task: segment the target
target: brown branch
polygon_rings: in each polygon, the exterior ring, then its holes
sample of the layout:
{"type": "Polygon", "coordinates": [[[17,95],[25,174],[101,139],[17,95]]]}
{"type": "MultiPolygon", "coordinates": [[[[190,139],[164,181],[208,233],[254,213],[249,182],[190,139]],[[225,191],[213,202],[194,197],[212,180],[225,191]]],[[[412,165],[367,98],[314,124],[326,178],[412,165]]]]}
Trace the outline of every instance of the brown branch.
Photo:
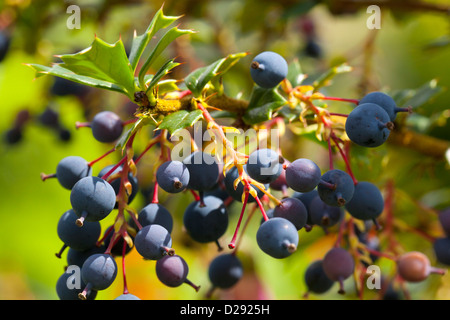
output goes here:
{"type": "Polygon", "coordinates": [[[387,142],[397,145],[414,150],[422,154],[439,159],[445,159],[445,154],[450,147],[450,142],[422,134],[418,133],[405,129],[401,129],[400,131],[392,130],[387,142]]]}

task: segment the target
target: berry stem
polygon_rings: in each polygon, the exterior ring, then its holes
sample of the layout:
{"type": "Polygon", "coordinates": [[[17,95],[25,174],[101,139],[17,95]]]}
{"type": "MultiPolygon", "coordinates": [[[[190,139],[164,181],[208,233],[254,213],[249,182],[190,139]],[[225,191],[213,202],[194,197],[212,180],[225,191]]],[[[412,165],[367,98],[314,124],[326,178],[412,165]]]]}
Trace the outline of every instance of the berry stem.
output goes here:
{"type": "Polygon", "coordinates": [[[44,173],[41,173],[40,176],[42,181],[44,181],[51,178],[55,178],[57,177],[55,172],[55,174],[48,174],[48,175],[44,173]]]}
{"type": "Polygon", "coordinates": [[[126,162],[127,158],[125,155],[113,168],[112,168],[105,174],[101,177],[104,181],[105,180],[119,167],[126,162]]]}
{"type": "Polygon", "coordinates": [[[87,163],[89,164],[86,164],[90,167],[91,167],[96,163],[104,158],[116,150],[116,148],[114,147],[98,158],[87,163]]]}
{"type": "Polygon", "coordinates": [[[157,181],[155,180],[153,191],[153,194],[151,203],[157,204],[158,202],[159,204],[159,200],[158,196],[159,192],[158,193],[159,186],[157,181]]]}
{"type": "Polygon", "coordinates": [[[86,218],[88,214],[86,211],[83,211],[80,217],[76,220],[76,224],[78,227],[82,227],[86,218]]]}
{"type": "Polygon", "coordinates": [[[172,248],[167,247],[163,246],[161,248],[167,255],[172,256],[175,254],[175,250],[172,248]]]}
{"type": "Polygon", "coordinates": [[[78,294],[78,298],[82,300],[86,300],[87,298],[88,293],[91,289],[92,288],[92,284],[90,283],[88,283],[85,287],[82,292],[78,294]]]}
{"type": "Polygon", "coordinates": [[[358,99],[351,99],[336,97],[332,97],[322,96],[317,98],[311,97],[311,99],[328,100],[334,101],[347,102],[352,103],[356,105],[360,104],[358,99]]]}
{"type": "Polygon", "coordinates": [[[124,126],[135,123],[136,122],[140,119],[136,117],[136,118],[131,119],[124,121],[122,121],[122,126],[124,126]]]}
{"type": "Polygon", "coordinates": [[[193,282],[188,279],[185,279],[184,283],[188,284],[189,285],[194,288],[196,292],[198,292],[201,286],[198,286],[193,283],[193,282]]]}
{"type": "Polygon", "coordinates": [[[328,147],[329,159],[329,169],[332,170],[334,169],[333,158],[333,154],[331,144],[331,140],[330,135],[327,140],[328,147]]]}
{"type": "Polygon", "coordinates": [[[240,237],[236,242],[236,245],[234,251],[231,253],[234,255],[237,253],[238,247],[241,242],[242,244],[242,241],[243,235],[248,226],[250,221],[254,214],[257,208],[256,204],[250,211],[242,229],[240,237]]]}
{"type": "Polygon", "coordinates": [[[331,183],[322,179],[320,179],[319,184],[320,185],[327,188],[331,190],[335,190],[336,188],[336,184],[331,183]]]}
{"type": "Polygon", "coordinates": [[[336,116],[343,117],[347,118],[348,116],[348,114],[336,113],[329,113],[330,116],[336,116]]]}
{"type": "Polygon", "coordinates": [[[246,207],[248,200],[249,194],[247,185],[244,189],[245,195],[245,197],[241,211],[237,224],[234,234],[231,241],[228,245],[229,249],[233,249],[237,246],[235,244],[236,242],[238,231],[240,227],[242,220],[246,207]]]}
{"type": "MultiPolygon", "coordinates": [[[[268,217],[260,199],[258,197],[254,199],[256,200],[256,201],[265,221],[269,220],[269,217],[268,217]]],[[[280,204],[281,206],[281,201],[280,204]]]]}
{"type": "Polygon", "coordinates": [[[78,129],[84,127],[91,127],[91,123],[89,122],[81,122],[77,121],[75,124],[76,129],[78,129]]]}
{"type": "Polygon", "coordinates": [[[99,239],[96,244],[99,248],[101,245],[105,240],[111,233],[114,229],[114,227],[112,226],[110,226],[105,233],[102,238],[99,239]]]}
{"type": "Polygon", "coordinates": [[[342,220],[340,224],[338,233],[336,241],[334,247],[340,247],[342,242],[345,230],[345,228],[347,224],[345,220],[342,220]]]}
{"type": "Polygon", "coordinates": [[[55,257],[61,258],[62,254],[68,246],[65,244],[63,244],[63,245],[58,253],[54,254],[57,256],[55,257]]]}
{"type": "Polygon", "coordinates": [[[394,261],[398,260],[397,259],[396,257],[373,249],[367,247],[364,249],[371,254],[376,256],[381,257],[394,261]]]}
{"type": "Polygon", "coordinates": [[[132,209],[128,206],[127,206],[125,210],[128,212],[136,225],[139,231],[140,230],[142,229],[142,226],[138,220],[137,216],[138,214],[132,209]]]}
{"type": "Polygon", "coordinates": [[[122,264],[123,282],[123,286],[124,286],[123,290],[123,294],[127,294],[129,293],[127,284],[125,266],[125,258],[127,245],[128,245],[126,241],[123,241],[122,252],[122,264]]]}
{"type": "Polygon", "coordinates": [[[334,133],[335,132],[331,132],[330,135],[338,149],[345,163],[347,170],[355,185],[358,183],[358,182],[353,173],[351,167],[350,162],[348,157],[341,147],[340,147],[338,139],[334,133]]]}
{"type": "Polygon", "coordinates": [[[195,201],[200,201],[201,199],[199,195],[194,191],[196,190],[190,189],[189,190],[194,197],[195,201]]]}

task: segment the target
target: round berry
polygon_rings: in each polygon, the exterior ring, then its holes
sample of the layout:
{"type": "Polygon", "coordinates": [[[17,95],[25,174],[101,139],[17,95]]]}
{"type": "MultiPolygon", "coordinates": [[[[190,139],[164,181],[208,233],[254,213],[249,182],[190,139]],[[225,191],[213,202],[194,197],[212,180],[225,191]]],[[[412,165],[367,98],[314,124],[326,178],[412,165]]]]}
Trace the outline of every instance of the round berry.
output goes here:
{"type": "Polygon", "coordinates": [[[276,86],[284,79],[286,78],[288,71],[288,65],[286,61],[282,56],[277,53],[270,51],[266,51],[257,55],[253,60],[251,64],[250,73],[253,80],[257,85],[263,88],[268,89],[274,88],[276,86]]]}

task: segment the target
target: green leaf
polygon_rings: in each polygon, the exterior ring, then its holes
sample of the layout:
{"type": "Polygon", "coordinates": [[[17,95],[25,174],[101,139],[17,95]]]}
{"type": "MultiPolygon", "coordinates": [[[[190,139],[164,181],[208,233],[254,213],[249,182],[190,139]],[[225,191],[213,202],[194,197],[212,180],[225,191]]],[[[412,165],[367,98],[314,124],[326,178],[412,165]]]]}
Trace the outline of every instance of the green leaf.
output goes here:
{"type": "Polygon", "coordinates": [[[125,148],[126,145],[131,136],[144,126],[149,124],[154,121],[150,119],[152,118],[146,117],[141,117],[135,122],[131,128],[124,132],[117,142],[114,149],[125,148]]]}
{"type": "Polygon", "coordinates": [[[51,67],[41,65],[37,64],[27,64],[36,71],[36,77],[38,78],[45,75],[50,75],[59,77],[92,87],[118,92],[122,93],[126,95],[128,94],[125,88],[119,85],[109,82],[89,77],[76,74],[69,70],[62,67],[58,64],[56,64],[51,67]]]}
{"type": "Polygon", "coordinates": [[[301,85],[306,76],[307,75],[303,74],[301,66],[298,59],[296,59],[291,63],[289,64],[287,78],[293,87],[296,87],[301,85]]]}
{"type": "Polygon", "coordinates": [[[313,84],[314,90],[316,92],[321,88],[325,86],[328,86],[330,82],[336,75],[352,71],[354,69],[346,63],[344,63],[339,65],[332,68],[323,74],[317,79],[315,80],[313,84]]]}
{"type": "Polygon", "coordinates": [[[162,95],[166,93],[175,91],[179,91],[180,89],[177,85],[178,80],[174,79],[165,79],[167,80],[162,80],[158,82],[157,86],[159,95],[162,95]]]}
{"type": "Polygon", "coordinates": [[[153,18],[144,34],[138,36],[135,32],[130,51],[129,59],[133,73],[136,69],[139,61],[145,49],[152,38],[159,30],[167,27],[182,16],[165,16],[163,13],[163,8],[161,7],[158,11],[153,18]]]}
{"type": "Polygon", "coordinates": [[[411,107],[415,109],[423,105],[438,94],[442,92],[443,88],[437,85],[437,80],[434,79],[429,82],[418,88],[413,90],[405,90],[400,93],[396,93],[397,97],[395,98],[397,102],[400,106],[411,107]],[[402,97],[402,99],[399,98],[402,97]]]}
{"type": "Polygon", "coordinates": [[[218,60],[207,66],[199,68],[195,70],[185,77],[185,84],[195,97],[200,97],[203,90],[209,82],[213,81],[215,86],[218,86],[216,81],[218,76],[226,72],[242,58],[248,55],[248,53],[238,53],[236,54],[231,54],[224,58],[218,60]]]}
{"type": "Polygon", "coordinates": [[[139,72],[139,82],[143,88],[145,82],[144,79],[146,73],[154,62],[157,57],[162,53],[167,46],[177,38],[183,35],[195,33],[193,30],[186,30],[178,29],[178,27],[175,27],[167,31],[157,44],[156,46],[150,54],[150,55],[145,62],[139,72]]]}
{"type": "Polygon", "coordinates": [[[202,110],[195,110],[190,112],[185,110],[180,110],[169,115],[164,118],[157,128],[162,129],[167,129],[171,135],[175,134],[178,131],[191,126],[196,122],[202,118],[202,110]]]}
{"type": "Polygon", "coordinates": [[[148,82],[147,92],[157,85],[159,81],[163,76],[167,75],[170,71],[172,69],[180,65],[180,63],[178,63],[174,62],[174,58],[165,63],[156,73],[152,78],[150,82],[148,82]]]}
{"type": "Polygon", "coordinates": [[[109,44],[96,37],[90,47],[84,50],[74,54],[68,54],[59,56],[63,62],[60,66],[71,71],[75,74],[111,83],[117,86],[124,88],[128,95],[133,96],[135,89],[134,76],[122,41],[120,40],[113,44],[109,44]]]}
{"type": "Polygon", "coordinates": [[[215,88],[219,88],[220,84],[219,80],[221,76],[233,67],[239,60],[243,58],[249,54],[248,52],[240,52],[242,53],[231,54],[224,58],[222,62],[219,66],[217,71],[210,81],[215,88]]]}
{"type": "Polygon", "coordinates": [[[295,107],[297,108],[293,109],[289,106],[284,106],[278,111],[277,111],[279,115],[286,119],[290,122],[294,121],[299,119],[301,112],[301,108],[299,107],[295,107]]]}
{"type": "Polygon", "coordinates": [[[242,119],[248,124],[255,124],[263,122],[271,119],[274,111],[275,111],[287,103],[286,99],[279,94],[276,88],[270,89],[266,89],[256,86],[255,86],[252,92],[248,107],[242,119]]]}

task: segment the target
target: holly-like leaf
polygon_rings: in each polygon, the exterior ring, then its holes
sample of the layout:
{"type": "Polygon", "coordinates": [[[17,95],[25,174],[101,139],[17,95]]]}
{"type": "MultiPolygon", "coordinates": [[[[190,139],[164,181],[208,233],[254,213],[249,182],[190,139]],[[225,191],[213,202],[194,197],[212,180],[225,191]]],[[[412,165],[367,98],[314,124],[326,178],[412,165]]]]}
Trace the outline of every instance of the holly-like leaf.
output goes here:
{"type": "Polygon", "coordinates": [[[75,54],[69,54],[58,56],[63,62],[60,66],[78,75],[107,82],[123,88],[129,96],[133,96],[135,89],[134,76],[122,41],[120,40],[113,44],[109,44],[96,37],[90,47],[75,54]]]}
{"type": "Polygon", "coordinates": [[[184,80],[187,87],[192,92],[195,97],[200,97],[204,88],[205,88],[208,83],[213,82],[216,87],[217,85],[217,77],[224,74],[227,71],[234,65],[242,58],[249,54],[245,52],[245,53],[230,54],[226,57],[216,61],[213,63],[207,66],[199,68],[190,73],[184,80]]]}
{"type": "Polygon", "coordinates": [[[159,80],[170,72],[170,70],[180,65],[180,63],[176,63],[173,59],[165,63],[156,73],[156,74],[152,77],[150,82],[148,82],[147,92],[157,85],[159,81],[159,80]]]}
{"type": "Polygon", "coordinates": [[[177,38],[183,35],[195,33],[193,30],[184,30],[177,28],[179,27],[174,27],[165,33],[163,37],[161,38],[144,63],[139,73],[139,82],[143,88],[145,82],[144,78],[147,72],[154,62],[157,57],[162,53],[165,48],[177,38]]]}
{"type": "Polygon", "coordinates": [[[162,80],[158,82],[157,86],[159,95],[163,95],[169,92],[177,91],[181,90],[180,89],[177,85],[178,80],[174,79],[165,79],[167,80],[162,80]]]}
{"type": "Polygon", "coordinates": [[[202,111],[200,110],[189,111],[181,110],[164,117],[161,123],[159,124],[158,129],[167,129],[171,135],[175,134],[177,132],[187,127],[191,127],[196,122],[202,118],[202,111]]]}
{"type": "Polygon", "coordinates": [[[287,79],[291,84],[294,87],[300,86],[305,78],[306,78],[306,74],[303,74],[301,66],[298,59],[296,59],[291,63],[289,64],[288,69],[287,79]]]}
{"type": "Polygon", "coordinates": [[[148,124],[153,122],[153,121],[150,117],[142,116],[135,122],[131,128],[124,132],[117,142],[116,141],[115,149],[125,148],[126,145],[131,136],[136,133],[139,129],[148,124]]]}
{"type": "Polygon", "coordinates": [[[255,86],[252,92],[248,107],[243,117],[243,119],[246,123],[251,125],[263,122],[271,119],[273,112],[277,110],[281,107],[287,103],[286,99],[278,93],[277,88],[270,89],[266,89],[256,86],[255,86]]]}
{"type": "Polygon", "coordinates": [[[137,35],[135,32],[130,51],[129,59],[133,72],[136,70],[139,61],[145,49],[152,38],[158,31],[162,29],[167,27],[180,18],[182,16],[167,16],[163,14],[163,8],[161,7],[157,12],[150,23],[146,31],[141,35],[137,35]]]}
{"type": "Polygon", "coordinates": [[[277,113],[290,122],[294,121],[298,119],[299,119],[302,109],[298,106],[295,108],[294,109],[289,106],[284,106],[277,111],[277,113]]]}
{"type": "Polygon", "coordinates": [[[332,68],[323,74],[317,79],[315,80],[313,84],[314,90],[316,92],[320,89],[325,86],[328,86],[330,82],[336,75],[348,72],[350,72],[354,69],[346,63],[344,63],[339,65],[332,68]]]}
{"type": "Polygon", "coordinates": [[[415,109],[423,105],[443,91],[443,88],[439,86],[437,81],[438,80],[434,79],[429,82],[416,89],[412,90],[404,90],[395,94],[394,98],[399,106],[411,107],[415,109]]]}
{"type": "Polygon", "coordinates": [[[36,71],[36,77],[38,78],[45,75],[50,75],[59,77],[82,84],[93,87],[122,93],[126,95],[128,94],[125,88],[119,85],[109,82],[89,77],[76,74],[69,70],[62,67],[58,64],[56,64],[51,67],[49,67],[37,64],[27,64],[36,71]]]}

